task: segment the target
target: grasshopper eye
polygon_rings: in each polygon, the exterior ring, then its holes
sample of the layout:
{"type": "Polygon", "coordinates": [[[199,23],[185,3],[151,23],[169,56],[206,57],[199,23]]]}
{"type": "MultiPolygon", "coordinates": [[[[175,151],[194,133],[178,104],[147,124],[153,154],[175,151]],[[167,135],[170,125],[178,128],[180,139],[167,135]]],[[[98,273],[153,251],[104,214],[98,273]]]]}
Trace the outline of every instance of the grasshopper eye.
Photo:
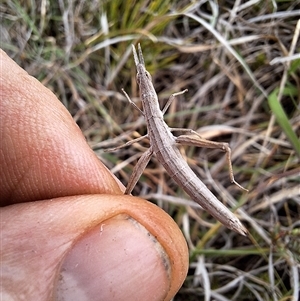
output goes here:
{"type": "Polygon", "coordinates": [[[145,71],[145,74],[147,78],[151,81],[152,81],[152,78],[149,72],[147,71],[145,71]]]}

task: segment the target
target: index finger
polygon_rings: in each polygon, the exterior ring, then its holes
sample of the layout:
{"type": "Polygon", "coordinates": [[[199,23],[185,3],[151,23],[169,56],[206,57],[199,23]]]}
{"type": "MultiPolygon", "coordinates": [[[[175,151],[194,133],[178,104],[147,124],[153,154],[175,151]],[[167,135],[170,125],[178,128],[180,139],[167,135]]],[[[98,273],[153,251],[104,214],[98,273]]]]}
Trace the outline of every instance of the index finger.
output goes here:
{"type": "Polygon", "coordinates": [[[1,149],[0,156],[0,163],[2,170],[0,177],[1,188],[0,199],[1,206],[17,203],[64,196],[99,193],[122,194],[121,186],[106,167],[99,160],[88,145],[81,131],[66,109],[52,92],[21,68],[1,50],[0,55],[1,72],[0,77],[1,84],[0,89],[1,105],[0,116],[1,149]]]}

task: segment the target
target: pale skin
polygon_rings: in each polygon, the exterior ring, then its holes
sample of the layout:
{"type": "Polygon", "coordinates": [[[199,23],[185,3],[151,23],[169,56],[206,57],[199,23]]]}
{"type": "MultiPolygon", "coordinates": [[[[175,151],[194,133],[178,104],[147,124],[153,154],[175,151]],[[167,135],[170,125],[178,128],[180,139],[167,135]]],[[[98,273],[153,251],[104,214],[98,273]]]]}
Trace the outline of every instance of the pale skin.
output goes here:
{"type": "MultiPolygon", "coordinates": [[[[185,129],[169,128],[163,119],[163,115],[168,108],[175,96],[186,92],[186,90],[172,95],[163,110],[160,109],[157,95],[153,85],[151,77],[149,73],[146,69],[140,45],[138,45],[138,54],[133,46],[133,50],[134,58],[137,70],[137,82],[139,86],[141,99],[143,107],[143,112],[133,103],[125,91],[123,91],[129,103],[139,110],[146,120],[148,134],[142,137],[125,144],[127,146],[144,138],[148,137],[150,141],[150,147],[142,156],[139,160],[134,169],[126,189],[125,194],[130,194],[151,158],[154,153],[158,160],[164,167],[168,173],[183,190],[196,202],[223,224],[230,229],[242,235],[247,236],[247,230],[233,213],[217,199],[203,183],[194,173],[182,157],[177,147],[178,144],[219,149],[226,152],[227,160],[229,168],[229,175],[232,182],[245,191],[248,191],[240,185],[234,180],[233,171],[230,158],[231,151],[227,143],[220,143],[207,140],[202,138],[194,131],[190,129],[185,129]],[[190,135],[183,135],[176,137],[171,133],[176,131],[186,132],[190,135]]],[[[114,150],[121,148],[121,146],[113,149],[114,150]]]]}
{"type": "Polygon", "coordinates": [[[125,189],[111,174],[90,149],[81,132],[68,112],[51,91],[28,74],[0,50],[0,167],[0,199],[2,207],[0,211],[1,235],[0,254],[1,252],[0,276],[1,296],[6,300],[19,300],[19,296],[23,296],[24,300],[54,300],[58,296],[63,296],[67,300],[77,300],[70,295],[75,288],[63,287],[59,281],[63,277],[69,283],[61,270],[76,266],[77,270],[73,270],[72,279],[78,283],[78,287],[87,294],[90,300],[95,300],[94,296],[105,296],[106,300],[110,300],[110,293],[128,295],[137,300],[147,300],[155,290],[159,300],[170,300],[179,289],[186,276],[188,265],[188,252],[185,240],[177,226],[170,217],[157,207],[143,200],[122,194],[125,189]],[[114,280],[113,285],[109,286],[103,282],[106,277],[114,280]],[[156,245],[149,237],[149,233],[158,239],[156,245]],[[158,244],[164,249],[165,254],[160,253],[157,248],[158,244]],[[124,270],[132,271],[133,275],[123,273],[124,270]],[[120,246],[126,246],[127,254],[120,246]],[[166,270],[165,262],[171,263],[166,270]],[[114,245],[112,241],[117,241],[119,245],[114,245]],[[136,291],[138,284],[142,289],[136,291]]]}

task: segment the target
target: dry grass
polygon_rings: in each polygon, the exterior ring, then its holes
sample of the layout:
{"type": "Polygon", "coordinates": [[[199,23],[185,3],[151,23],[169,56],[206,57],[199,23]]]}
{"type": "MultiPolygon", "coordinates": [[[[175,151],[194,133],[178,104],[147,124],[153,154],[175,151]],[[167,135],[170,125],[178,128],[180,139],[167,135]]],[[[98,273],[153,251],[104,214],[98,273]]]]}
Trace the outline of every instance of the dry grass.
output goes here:
{"type": "Polygon", "coordinates": [[[299,33],[300,1],[204,1],[192,3],[186,1],[154,1],[54,1],[29,1],[5,0],[1,5],[1,47],[19,64],[48,87],[54,91],[74,117],[92,147],[101,159],[125,185],[138,158],[148,145],[146,141],[113,153],[104,153],[103,149],[121,144],[146,132],[145,123],[138,111],[131,109],[121,91],[123,87],[140,106],[130,45],[141,41],[148,70],[152,75],[162,106],[170,94],[188,88],[189,92],[176,98],[165,118],[170,127],[192,128],[207,138],[230,143],[235,177],[238,182],[250,190],[247,195],[230,183],[225,157],[220,151],[192,148],[181,149],[183,154],[192,168],[218,198],[232,208],[238,208],[236,212],[250,232],[250,239],[242,237],[224,228],[205,212],[200,211],[174,183],[154,158],[148,166],[133,193],[154,201],[172,216],[184,233],[190,247],[190,269],[187,279],[175,300],[298,300],[299,289],[300,235],[299,141],[300,53],[299,33]]]}

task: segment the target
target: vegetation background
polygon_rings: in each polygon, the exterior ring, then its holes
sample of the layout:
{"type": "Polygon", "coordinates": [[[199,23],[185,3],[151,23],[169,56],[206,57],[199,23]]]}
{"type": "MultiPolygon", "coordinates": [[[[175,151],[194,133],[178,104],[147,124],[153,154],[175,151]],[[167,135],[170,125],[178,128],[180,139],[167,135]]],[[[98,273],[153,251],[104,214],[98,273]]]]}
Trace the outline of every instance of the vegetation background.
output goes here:
{"type": "Polygon", "coordinates": [[[195,148],[181,148],[182,153],[191,167],[214,194],[237,214],[249,230],[249,238],[243,237],[225,228],[205,212],[199,209],[169,177],[155,158],[149,164],[133,193],[155,202],[172,216],[184,233],[190,249],[190,269],[184,285],[173,300],[299,300],[300,236],[300,170],[299,166],[300,148],[299,136],[300,114],[300,45],[299,41],[300,23],[300,1],[276,0],[230,0],[174,1],[82,0],[34,1],[5,0],[0,3],[1,23],[1,47],[21,66],[54,92],[70,112],[99,158],[125,185],[139,157],[148,146],[147,140],[113,153],[104,153],[105,148],[116,146],[146,133],[145,123],[140,113],[129,105],[121,91],[123,87],[136,103],[140,106],[130,43],[141,43],[147,67],[151,74],[162,106],[171,94],[187,88],[189,92],[176,98],[164,118],[170,127],[190,128],[198,131],[205,138],[229,143],[232,149],[232,159],[236,181],[250,190],[246,193],[230,183],[225,156],[221,151],[195,148]]]}

